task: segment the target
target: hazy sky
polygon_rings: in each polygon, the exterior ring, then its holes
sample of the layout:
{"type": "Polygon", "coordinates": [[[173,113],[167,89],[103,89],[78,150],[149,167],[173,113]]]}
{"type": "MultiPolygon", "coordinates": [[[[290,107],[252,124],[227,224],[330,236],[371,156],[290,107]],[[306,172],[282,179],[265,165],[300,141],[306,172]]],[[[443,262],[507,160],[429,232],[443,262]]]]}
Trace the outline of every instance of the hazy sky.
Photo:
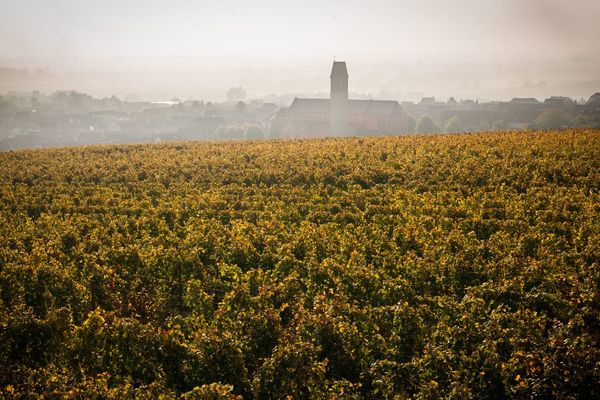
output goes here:
{"type": "MultiPolygon", "coordinates": [[[[541,62],[599,57],[600,50],[600,0],[375,0],[363,1],[287,0],[214,0],[210,1],[172,0],[0,0],[0,66],[47,67],[57,70],[79,70],[146,71],[174,70],[183,71],[226,69],[240,72],[245,68],[268,69],[327,65],[334,56],[348,61],[358,72],[381,63],[418,64],[449,64],[461,62],[541,62]]],[[[280,92],[298,90],[294,87],[280,92]]]]}

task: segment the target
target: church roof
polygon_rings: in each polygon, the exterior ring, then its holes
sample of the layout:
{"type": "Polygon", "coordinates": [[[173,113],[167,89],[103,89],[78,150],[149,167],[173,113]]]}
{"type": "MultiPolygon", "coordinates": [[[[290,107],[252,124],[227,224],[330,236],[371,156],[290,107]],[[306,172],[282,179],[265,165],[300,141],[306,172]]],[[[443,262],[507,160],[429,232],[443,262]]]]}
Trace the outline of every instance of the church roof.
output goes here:
{"type": "Polygon", "coordinates": [[[354,114],[379,115],[389,115],[397,113],[402,110],[398,102],[393,100],[349,100],[349,113],[354,114]]]}
{"type": "MultiPolygon", "coordinates": [[[[353,115],[391,115],[400,113],[402,109],[397,101],[393,100],[348,100],[348,114],[353,115]]],[[[288,111],[294,113],[329,113],[330,109],[329,107],[330,101],[329,99],[295,98],[288,111]]]]}
{"type": "Polygon", "coordinates": [[[333,64],[331,72],[330,78],[337,77],[343,77],[348,78],[348,74],[346,66],[346,63],[341,61],[334,61],[333,64]]]}
{"type": "Polygon", "coordinates": [[[329,99],[298,98],[295,98],[289,108],[289,112],[306,113],[314,113],[329,112],[329,99]]]}

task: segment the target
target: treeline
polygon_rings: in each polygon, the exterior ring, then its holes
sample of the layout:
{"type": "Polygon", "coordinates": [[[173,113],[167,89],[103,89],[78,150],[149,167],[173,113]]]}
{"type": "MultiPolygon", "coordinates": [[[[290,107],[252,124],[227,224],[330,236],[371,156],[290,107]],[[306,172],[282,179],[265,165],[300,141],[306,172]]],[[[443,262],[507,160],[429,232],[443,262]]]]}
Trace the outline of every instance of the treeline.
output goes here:
{"type": "Polygon", "coordinates": [[[541,398],[590,399],[600,394],[600,130],[569,130],[557,132],[523,132],[409,137],[105,146],[0,153],[0,392],[4,398],[372,399],[413,398],[541,398]]]}
{"type": "MultiPolygon", "coordinates": [[[[545,130],[551,130],[575,128],[582,129],[600,129],[600,115],[574,115],[558,108],[553,108],[542,111],[533,123],[527,125],[528,129],[545,130]]],[[[418,120],[413,116],[409,114],[407,117],[407,133],[417,133],[421,134],[440,133],[459,133],[474,129],[472,127],[466,127],[460,117],[455,115],[445,120],[435,120],[427,114],[421,115],[418,120]]],[[[490,131],[495,132],[508,130],[509,124],[503,119],[497,119],[491,122],[486,120],[482,120],[477,128],[480,131],[490,131]]]]}

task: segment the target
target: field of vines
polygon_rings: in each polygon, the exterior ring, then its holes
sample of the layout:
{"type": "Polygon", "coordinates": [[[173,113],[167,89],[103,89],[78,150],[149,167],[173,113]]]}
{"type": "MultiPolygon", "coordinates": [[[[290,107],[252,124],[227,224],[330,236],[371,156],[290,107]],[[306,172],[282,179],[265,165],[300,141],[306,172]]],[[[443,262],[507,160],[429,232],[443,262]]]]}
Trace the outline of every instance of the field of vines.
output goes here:
{"type": "Polygon", "coordinates": [[[0,398],[105,399],[411,399],[600,398],[600,130],[565,130],[399,137],[101,146],[0,153],[0,398]]]}

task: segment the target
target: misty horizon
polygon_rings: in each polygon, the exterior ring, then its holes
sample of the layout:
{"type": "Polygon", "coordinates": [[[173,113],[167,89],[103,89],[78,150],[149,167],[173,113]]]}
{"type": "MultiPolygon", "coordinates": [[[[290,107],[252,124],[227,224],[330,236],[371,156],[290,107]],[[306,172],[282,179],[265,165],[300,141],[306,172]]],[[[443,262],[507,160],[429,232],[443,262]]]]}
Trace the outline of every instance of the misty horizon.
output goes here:
{"type": "MultiPolygon", "coordinates": [[[[484,101],[505,101],[515,97],[534,97],[540,99],[556,95],[567,96],[577,100],[586,99],[600,89],[600,62],[591,59],[537,63],[512,63],[400,64],[388,62],[366,65],[348,59],[352,91],[356,96],[407,101],[417,101],[422,97],[433,96],[443,101],[451,97],[484,101]]],[[[279,96],[327,96],[328,75],[326,71],[331,59],[319,65],[260,68],[249,65],[216,69],[122,70],[101,70],[61,71],[43,67],[29,69],[22,79],[0,79],[0,92],[37,90],[49,94],[58,91],[80,91],[96,97],[116,96],[122,99],[130,97],[143,101],[162,101],[177,98],[185,100],[225,101],[226,93],[230,87],[241,86],[247,90],[249,99],[260,99],[279,96]]],[[[0,69],[8,67],[0,64],[0,69]]]]}
{"type": "Polygon", "coordinates": [[[0,22],[0,67],[49,71],[43,76],[30,75],[24,79],[0,78],[0,92],[41,90],[48,93],[59,90],[77,90],[98,97],[136,95],[140,100],[159,101],[173,98],[223,101],[228,87],[243,86],[251,98],[289,94],[313,96],[327,92],[328,76],[324,71],[334,58],[348,62],[352,92],[382,99],[417,100],[422,96],[468,98],[480,100],[508,100],[513,97],[544,97],[559,95],[586,99],[600,89],[600,58],[596,41],[600,31],[596,19],[600,12],[600,3],[589,0],[578,0],[567,3],[554,0],[481,2],[462,0],[450,3],[374,1],[368,8],[358,2],[329,2],[323,5],[309,0],[301,3],[258,1],[252,3],[229,1],[218,4],[180,1],[170,3],[129,1],[123,4],[108,0],[102,4],[84,4],[68,0],[46,1],[4,1],[0,22]]]}

